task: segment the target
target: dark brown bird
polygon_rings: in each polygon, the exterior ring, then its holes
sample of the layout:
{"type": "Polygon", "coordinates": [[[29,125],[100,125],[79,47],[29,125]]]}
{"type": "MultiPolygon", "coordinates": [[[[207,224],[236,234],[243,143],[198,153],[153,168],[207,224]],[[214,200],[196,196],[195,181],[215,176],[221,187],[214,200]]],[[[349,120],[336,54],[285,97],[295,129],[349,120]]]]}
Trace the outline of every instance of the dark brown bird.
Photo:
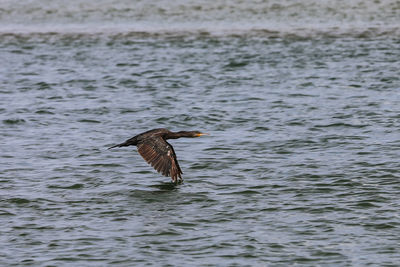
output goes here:
{"type": "Polygon", "coordinates": [[[165,140],[170,139],[176,139],[182,137],[197,137],[208,134],[197,131],[186,131],[172,132],[167,129],[161,128],[159,129],[154,129],[137,135],[120,144],[112,146],[109,149],[117,147],[121,147],[134,145],[137,146],[139,154],[157,171],[165,176],[170,176],[174,183],[182,182],[183,180],[181,176],[182,172],[178,163],[173,147],[165,140]]]}

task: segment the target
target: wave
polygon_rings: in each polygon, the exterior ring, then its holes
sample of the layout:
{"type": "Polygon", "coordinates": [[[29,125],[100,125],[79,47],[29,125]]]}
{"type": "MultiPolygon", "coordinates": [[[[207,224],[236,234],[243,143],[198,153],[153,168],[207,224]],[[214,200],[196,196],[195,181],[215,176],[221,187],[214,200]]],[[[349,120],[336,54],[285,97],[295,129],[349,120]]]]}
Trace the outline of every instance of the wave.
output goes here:
{"type": "Polygon", "coordinates": [[[0,32],[1,36],[10,35],[49,35],[53,34],[70,35],[91,35],[174,36],[203,35],[221,36],[248,35],[274,37],[313,37],[318,36],[339,37],[343,36],[360,37],[400,36],[400,3],[395,0],[368,1],[360,0],[336,1],[304,0],[300,1],[284,0],[272,0],[264,1],[252,0],[248,1],[234,0],[230,1],[220,0],[184,0],[170,1],[156,0],[152,1],[142,0],[131,1],[127,0],[102,0],[96,1],[74,0],[66,2],[62,0],[33,0],[21,3],[10,0],[2,0],[0,6],[0,32]]]}
{"type": "Polygon", "coordinates": [[[11,25],[0,27],[0,37],[20,37],[33,36],[47,38],[58,36],[77,37],[75,38],[88,37],[154,37],[174,37],[197,36],[210,36],[214,37],[227,36],[239,36],[279,38],[286,38],[290,37],[297,38],[307,38],[330,37],[334,38],[341,37],[368,38],[396,38],[400,37],[400,26],[393,25],[385,26],[372,25],[360,26],[342,26],[320,25],[316,26],[310,25],[304,25],[300,27],[280,25],[268,26],[257,26],[251,25],[234,27],[236,26],[231,25],[216,27],[202,27],[179,25],[170,25],[166,27],[151,27],[140,25],[128,25],[124,24],[108,26],[84,25],[73,25],[66,24],[62,25],[40,26],[11,25]]]}

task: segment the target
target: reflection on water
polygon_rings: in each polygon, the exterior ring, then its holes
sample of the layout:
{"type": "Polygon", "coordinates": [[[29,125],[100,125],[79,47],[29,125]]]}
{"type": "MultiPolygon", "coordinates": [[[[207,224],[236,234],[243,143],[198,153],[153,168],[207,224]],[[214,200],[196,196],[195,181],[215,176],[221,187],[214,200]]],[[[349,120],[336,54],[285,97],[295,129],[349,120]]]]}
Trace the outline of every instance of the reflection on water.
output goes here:
{"type": "Polygon", "coordinates": [[[150,185],[151,188],[156,188],[160,190],[158,191],[152,191],[156,193],[158,192],[160,193],[162,192],[166,192],[176,190],[178,190],[181,185],[178,185],[172,182],[165,182],[167,183],[162,183],[154,185],[150,185]]]}

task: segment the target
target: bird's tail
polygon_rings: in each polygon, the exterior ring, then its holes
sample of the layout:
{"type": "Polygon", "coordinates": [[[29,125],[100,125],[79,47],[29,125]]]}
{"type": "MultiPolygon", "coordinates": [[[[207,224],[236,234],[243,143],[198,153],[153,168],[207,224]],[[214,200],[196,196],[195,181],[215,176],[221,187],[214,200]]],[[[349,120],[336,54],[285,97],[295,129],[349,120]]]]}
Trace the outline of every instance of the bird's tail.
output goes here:
{"type": "Polygon", "coordinates": [[[137,145],[138,141],[137,139],[138,139],[136,135],[135,137],[133,137],[129,139],[122,143],[109,147],[108,149],[110,149],[118,147],[122,147],[126,146],[137,145]]]}
{"type": "Polygon", "coordinates": [[[132,145],[128,142],[123,142],[125,143],[118,144],[110,147],[107,149],[112,149],[113,148],[127,146],[132,145]]]}
{"type": "Polygon", "coordinates": [[[138,141],[137,142],[137,138],[136,136],[132,138],[125,141],[125,142],[109,147],[108,149],[110,149],[118,147],[122,147],[126,146],[137,145],[138,141]]]}

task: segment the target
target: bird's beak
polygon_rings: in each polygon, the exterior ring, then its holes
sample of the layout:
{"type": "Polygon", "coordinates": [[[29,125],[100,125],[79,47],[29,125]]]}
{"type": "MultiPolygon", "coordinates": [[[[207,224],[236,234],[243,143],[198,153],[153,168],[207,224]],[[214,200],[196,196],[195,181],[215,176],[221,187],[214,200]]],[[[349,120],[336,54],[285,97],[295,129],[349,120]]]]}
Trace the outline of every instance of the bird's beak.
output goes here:
{"type": "Polygon", "coordinates": [[[200,133],[195,136],[199,137],[205,135],[211,135],[207,133],[200,133]]]}

